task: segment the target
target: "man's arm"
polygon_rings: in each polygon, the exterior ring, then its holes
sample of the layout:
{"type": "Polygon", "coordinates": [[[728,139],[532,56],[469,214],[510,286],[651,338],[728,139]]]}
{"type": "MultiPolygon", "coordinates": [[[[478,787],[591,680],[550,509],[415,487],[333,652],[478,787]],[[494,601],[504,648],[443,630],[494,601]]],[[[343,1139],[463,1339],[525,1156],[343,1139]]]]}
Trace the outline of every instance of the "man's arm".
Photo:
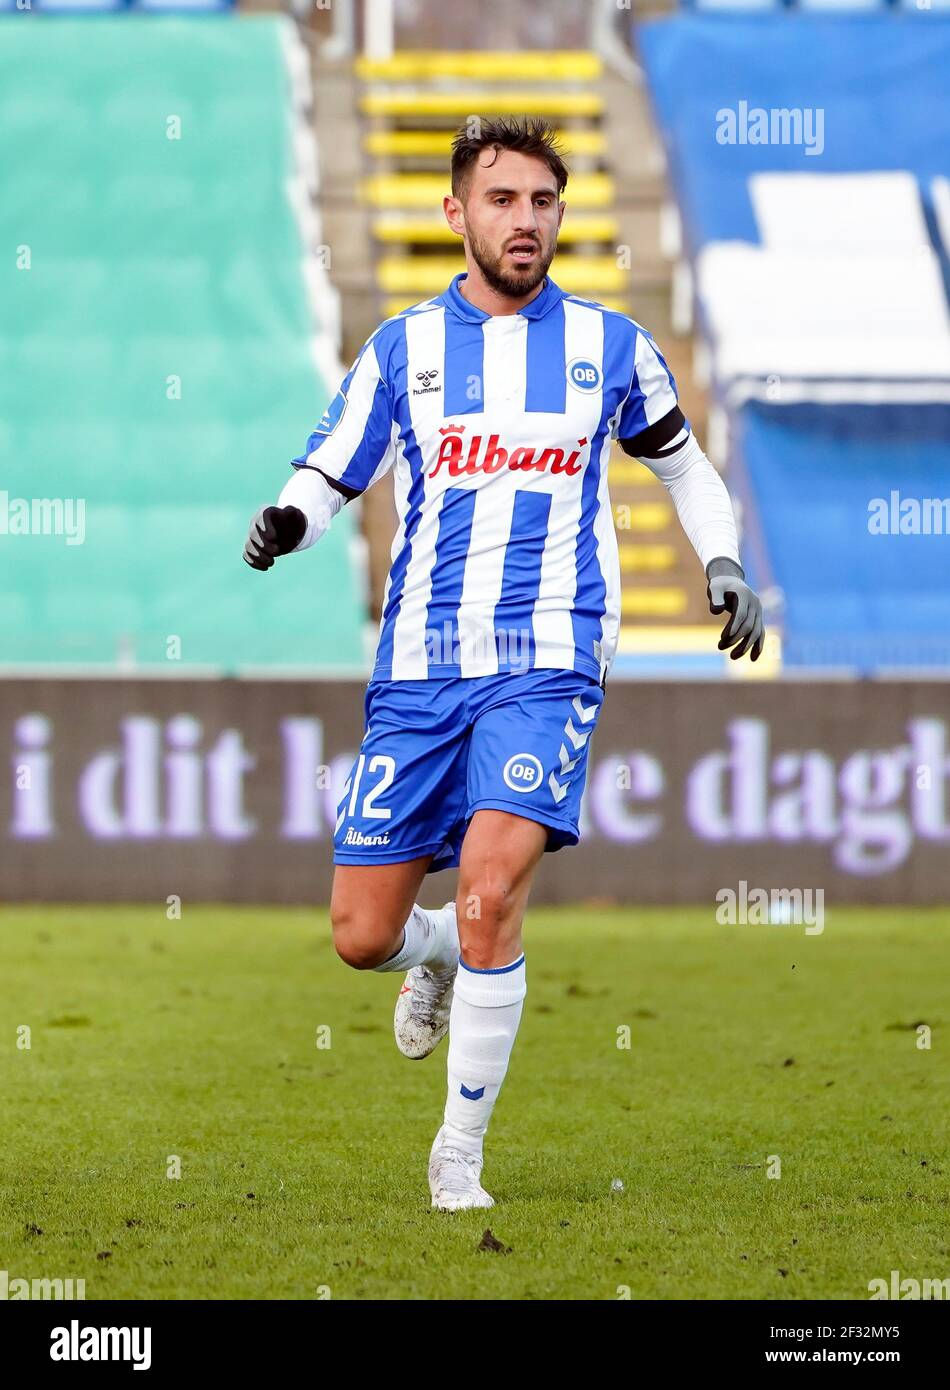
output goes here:
{"type": "Polygon", "coordinates": [[[303,454],[291,461],[296,471],[285,485],[275,506],[263,506],[251,521],[244,552],[244,560],[255,569],[268,570],[277,557],[311,547],[327,530],[333,518],[346,502],[355,499],[392,466],[395,458],[395,436],[391,398],[372,338],[364,346],[352,368],[309,439],[303,454]]]}
{"type": "Polygon", "coordinates": [[[312,546],[327,530],[332,519],[349,498],[340,490],[340,485],[331,483],[319,470],[304,466],[290,478],[281,493],[276,506],[264,506],[252,519],[243,557],[251,567],[261,570],[269,569],[277,557],[312,546]]]}
{"type": "Polygon", "coordinates": [[[759,658],[764,641],[764,626],[760,599],[747,584],[739,559],[738,543],[732,504],[723,481],[692,434],[679,406],[675,405],[665,416],[619,442],[624,451],[646,465],[668,488],[682,526],[704,566],[708,583],[707,594],[712,614],[730,612],[719,641],[719,650],[730,649],[733,661],[748,652],[754,662],[759,658]]]}

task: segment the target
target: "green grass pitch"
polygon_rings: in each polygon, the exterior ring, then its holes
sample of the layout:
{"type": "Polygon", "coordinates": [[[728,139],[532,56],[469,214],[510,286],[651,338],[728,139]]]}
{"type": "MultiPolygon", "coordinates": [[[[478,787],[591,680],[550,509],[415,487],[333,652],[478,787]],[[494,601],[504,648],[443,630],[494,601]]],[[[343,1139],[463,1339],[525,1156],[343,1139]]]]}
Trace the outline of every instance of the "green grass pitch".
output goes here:
{"type": "Polygon", "coordinates": [[[425,1164],[444,1101],[445,1043],[425,1062],[408,1062],[395,1051],[390,1022],[400,979],[350,971],[333,954],[325,911],[187,906],[170,922],[163,907],[12,907],[3,912],[0,987],[0,1266],[10,1277],[86,1279],[86,1297],[365,1299],[867,1298],[871,1278],[950,1275],[947,983],[950,972],[950,914],[943,910],[830,910],[820,937],[793,926],[717,926],[712,909],[530,909],[526,929],[528,999],[513,1059],[487,1140],[484,1182],[498,1203],[492,1211],[442,1215],[430,1209],[425,1164]],[[479,1249],[487,1227],[502,1249],[479,1249]]]}

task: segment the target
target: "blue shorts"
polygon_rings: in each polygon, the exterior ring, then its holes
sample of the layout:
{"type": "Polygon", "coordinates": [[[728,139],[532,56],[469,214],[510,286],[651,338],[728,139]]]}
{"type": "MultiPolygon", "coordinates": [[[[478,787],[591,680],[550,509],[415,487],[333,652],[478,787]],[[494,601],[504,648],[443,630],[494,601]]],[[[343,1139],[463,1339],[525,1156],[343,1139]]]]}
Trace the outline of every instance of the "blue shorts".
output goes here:
{"type": "Polygon", "coordinates": [[[339,803],[334,839],[335,864],[388,864],[433,855],[428,872],[458,866],[466,826],[477,809],[494,808],[516,814],[548,827],[547,851],[577,843],[579,810],[586,775],[589,744],[605,696],[602,687],[589,675],[567,670],[530,670],[484,677],[370,682],[365,699],[366,728],[361,748],[339,803]]]}

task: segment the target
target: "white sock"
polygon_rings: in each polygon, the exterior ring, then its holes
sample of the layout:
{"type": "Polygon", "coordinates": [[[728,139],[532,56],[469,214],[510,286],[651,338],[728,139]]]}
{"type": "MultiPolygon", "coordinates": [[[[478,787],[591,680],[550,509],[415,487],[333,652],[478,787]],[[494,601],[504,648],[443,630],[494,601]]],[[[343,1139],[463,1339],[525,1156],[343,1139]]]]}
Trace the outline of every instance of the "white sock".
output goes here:
{"type": "Polygon", "coordinates": [[[442,909],[428,910],[415,905],[405,926],[403,942],[395,955],[373,968],[381,972],[403,972],[415,966],[424,964],[440,970],[453,968],[458,962],[459,946],[455,904],[451,903],[442,909]]]}
{"type": "Polygon", "coordinates": [[[474,970],[460,959],[450,1017],[448,1059],[448,1095],[444,1115],[444,1136],[460,1146],[480,1156],[484,1136],[505,1075],[521,1018],[526,990],[525,956],[521,954],[511,965],[491,970],[474,970]]]}

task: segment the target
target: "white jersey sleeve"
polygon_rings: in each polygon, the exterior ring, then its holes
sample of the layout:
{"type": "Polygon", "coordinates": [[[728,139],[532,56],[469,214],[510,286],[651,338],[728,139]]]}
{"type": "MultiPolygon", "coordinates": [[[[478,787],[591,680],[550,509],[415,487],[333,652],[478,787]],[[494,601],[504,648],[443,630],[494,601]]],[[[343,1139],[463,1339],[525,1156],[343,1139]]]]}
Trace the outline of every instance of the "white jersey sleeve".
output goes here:
{"type": "Polygon", "coordinates": [[[732,503],[724,482],[690,432],[684,439],[658,456],[644,456],[639,459],[667,486],[682,526],[704,568],[715,558],[724,557],[739,563],[738,541],[732,503]]]}
{"type": "Polygon", "coordinates": [[[679,407],[674,379],[653,338],[642,330],[637,333],[631,387],[621,410],[616,432],[625,452],[637,458],[666,485],[685,532],[704,567],[714,558],[725,557],[738,562],[738,543],[732,503],[724,483],[691,432],[690,425],[679,407]]]}
{"type": "Polygon", "coordinates": [[[315,544],[329,527],[331,521],[345,503],[346,499],[336,487],[332,486],[321,472],[309,467],[303,467],[295,471],[282,490],[277,505],[281,507],[294,506],[304,513],[308,529],[295,549],[300,552],[315,544]]]}

